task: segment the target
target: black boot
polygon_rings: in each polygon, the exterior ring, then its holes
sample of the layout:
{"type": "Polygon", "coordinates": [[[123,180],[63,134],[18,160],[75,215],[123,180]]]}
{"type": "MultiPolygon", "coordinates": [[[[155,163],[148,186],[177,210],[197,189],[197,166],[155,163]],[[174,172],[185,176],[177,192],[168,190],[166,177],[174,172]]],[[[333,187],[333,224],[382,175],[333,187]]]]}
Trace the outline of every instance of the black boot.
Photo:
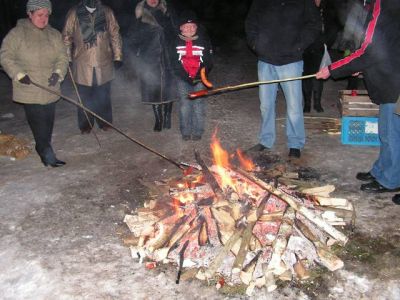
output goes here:
{"type": "Polygon", "coordinates": [[[162,110],[162,106],[161,104],[159,105],[152,105],[155,118],[155,124],[153,130],[156,131],[160,132],[162,130],[163,120],[162,110]]]}
{"type": "Polygon", "coordinates": [[[311,101],[307,100],[305,100],[304,103],[303,113],[310,113],[311,109],[311,101]]]}
{"type": "Polygon", "coordinates": [[[321,100],[320,98],[318,99],[314,99],[314,104],[313,106],[314,110],[318,112],[319,113],[324,112],[324,110],[321,105],[321,100]]]}
{"type": "Polygon", "coordinates": [[[171,102],[163,105],[164,109],[164,116],[163,125],[164,129],[170,129],[171,127],[171,117],[172,107],[173,103],[171,102]]]}

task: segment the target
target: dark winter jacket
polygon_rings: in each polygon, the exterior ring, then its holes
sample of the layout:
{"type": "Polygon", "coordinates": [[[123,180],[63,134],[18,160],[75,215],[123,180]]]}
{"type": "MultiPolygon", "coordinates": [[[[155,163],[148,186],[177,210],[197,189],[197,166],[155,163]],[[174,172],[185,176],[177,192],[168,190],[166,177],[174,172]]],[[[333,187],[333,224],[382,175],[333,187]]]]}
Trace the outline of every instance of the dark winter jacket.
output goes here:
{"type": "Polygon", "coordinates": [[[132,40],[130,43],[132,49],[138,56],[139,60],[137,70],[141,85],[141,90],[142,102],[152,104],[166,103],[177,100],[176,89],[169,54],[168,40],[173,36],[174,31],[172,23],[172,19],[167,11],[164,1],[161,1],[159,6],[155,9],[148,6],[144,0],[136,6],[135,12],[137,21],[133,29],[134,33],[129,35],[132,40]]]}
{"type": "Polygon", "coordinates": [[[251,6],[245,23],[247,36],[249,45],[255,52],[260,60],[275,65],[282,65],[291,63],[302,60],[303,51],[317,38],[321,28],[321,20],[319,12],[313,0],[254,0],[251,6]]]}
{"type": "Polygon", "coordinates": [[[357,72],[362,72],[364,76],[364,80],[371,99],[375,104],[395,103],[400,93],[400,2],[397,0],[376,0],[374,6],[372,14],[372,18],[368,24],[364,40],[360,48],[345,58],[334,63],[329,66],[331,76],[335,78],[345,77],[357,72]]]}
{"type": "Polygon", "coordinates": [[[197,73],[192,79],[188,73],[183,66],[183,62],[182,58],[186,55],[186,41],[181,35],[177,35],[174,43],[171,43],[171,50],[172,63],[175,75],[179,78],[185,80],[190,83],[193,84],[197,83],[200,79],[200,72],[201,68],[206,67],[206,74],[208,74],[212,68],[213,64],[212,57],[212,49],[210,41],[208,36],[205,31],[199,27],[196,37],[192,41],[193,55],[199,56],[200,60],[200,65],[198,69],[197,73]]]}

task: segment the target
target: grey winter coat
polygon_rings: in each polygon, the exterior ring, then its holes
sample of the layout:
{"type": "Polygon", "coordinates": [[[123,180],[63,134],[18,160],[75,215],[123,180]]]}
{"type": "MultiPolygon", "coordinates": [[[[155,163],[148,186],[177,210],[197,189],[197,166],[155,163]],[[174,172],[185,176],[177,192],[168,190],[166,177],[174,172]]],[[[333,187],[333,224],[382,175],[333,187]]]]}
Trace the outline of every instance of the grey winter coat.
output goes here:
{"type": "MultiPolygon", "coordinates": [[[[52,73],[57,73],[64,79],[68,66],[68,59],[66,49],[63,43],[60,32],[48,25],[44,29],[40,29],[33,25],[29,19],[20,19],[15,27],[4,38],[0,52],[0,62],[7,74],[11,77],[13,85],[13,101],[28,104],[46,104],[54,102],[58,100],[58,96],[45,91],[33,85],[26,85],[19,82],[17,77],[23,74],[27,74],[34,82],[48,87],[48,80],[52,73]]],[[[57,92],[60,92],[60,83],[58,82],[52,89],[57,92]]]]}

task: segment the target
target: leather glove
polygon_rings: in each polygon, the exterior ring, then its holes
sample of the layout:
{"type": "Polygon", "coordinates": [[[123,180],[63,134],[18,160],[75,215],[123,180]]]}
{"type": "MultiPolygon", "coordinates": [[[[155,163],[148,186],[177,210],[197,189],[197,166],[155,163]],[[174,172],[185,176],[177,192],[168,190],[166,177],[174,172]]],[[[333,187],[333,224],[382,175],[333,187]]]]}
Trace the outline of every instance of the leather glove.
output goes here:
{"type": "Polygon", "coordinates": [[[116,70],[117,70],[122,67],[123,63],[122,61],[114,61],[114,66],[116,70]]]}
{"type": "Polygon", "coordinates": [[[31,81],[29,76],[27,75],[26,75],[18,81],[20,82],[20,83],[28,85],[31,84],[31,81]]]}
{"type": "Polygon", "coordinates": [[[49,87],[52,87],[56,85],[60,78],[59,74],[55,73],[52,73],[49,79],[48,78],[48,83],[49,87]]]}

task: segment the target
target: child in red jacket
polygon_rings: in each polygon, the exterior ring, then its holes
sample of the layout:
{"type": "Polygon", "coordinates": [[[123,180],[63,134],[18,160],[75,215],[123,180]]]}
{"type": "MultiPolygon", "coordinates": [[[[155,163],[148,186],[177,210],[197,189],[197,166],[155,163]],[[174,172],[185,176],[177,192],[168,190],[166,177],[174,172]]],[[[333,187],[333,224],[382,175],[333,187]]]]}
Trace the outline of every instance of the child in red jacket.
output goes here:
{"type": "Polygon", "coordinates": [[[206,100],[202,99],[191,100],[187,97],[189,93],[200,90],[204,88],[200,78],[200,70],[205,66],[207,74],[212,66],[212,51],[209,39],[204,29],[199,26],[197,19],[193,12],[189,11],[184,11],[179,19],[179,27],[180,31],[174,44],[173,54],[174,54],[173,66],[177,79],[177,84],[180,101],[179,105],[180,129],[183,140],[200,140],[204,132],[205,122],[205,118],[206,100]]]}

